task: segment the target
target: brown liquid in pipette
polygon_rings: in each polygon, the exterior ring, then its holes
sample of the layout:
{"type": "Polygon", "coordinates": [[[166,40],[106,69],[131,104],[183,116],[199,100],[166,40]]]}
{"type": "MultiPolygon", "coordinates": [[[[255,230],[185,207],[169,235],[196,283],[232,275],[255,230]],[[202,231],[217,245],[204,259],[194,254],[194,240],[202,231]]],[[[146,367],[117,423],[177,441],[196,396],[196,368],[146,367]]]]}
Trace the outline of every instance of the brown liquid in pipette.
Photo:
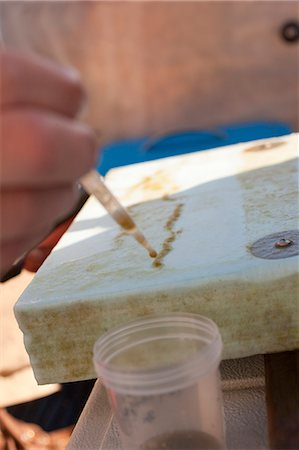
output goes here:
{"type": "Polygon", "coordinates": [[[125,209],[108,189],[99,173],[95,170],[92,170],[80,179],[82,185],[89,194],[93,194],[98,201],[102,204],[113,218],[122,228],[133,236],[148,252],[151,258],[155,258],[158,254],[151,246],[137,227],[134,221],[130,216],[125,209]]]}
{"type": "Polygon", "coordinates": [[[87,192],[94,195],[106,209],[116,222],[125,230],[129,233],[148,251],[149,255],[153,258],[157,257],[157,252],[152,248],[144,236],[140,231],[126,210],[113,195],[106,186],[99,173],[94,170],[92,170],[79,180],[87,192]]]}
{"type": "Polygon", "coordinates": [[[147,240],[138,228],[133,220],[127,213],[123,214],[124,213],[117,214],[117,212],[114,216],[114,217],[117,221],[119,225],[135,238],[137,242],[139,242],[148,252],[150,257],[154,258],[157,257],[157,253],[151,246],[147,240]]]}
{"type": "Polygon", "coordinates": [[[130,232],[137,241],[145,248],[146,248],[151,258],[155,258],[157,257],[157,253],[150,245],[146,239],[139,230],[135,227],[135,229],[131,231],[130,232]]]}

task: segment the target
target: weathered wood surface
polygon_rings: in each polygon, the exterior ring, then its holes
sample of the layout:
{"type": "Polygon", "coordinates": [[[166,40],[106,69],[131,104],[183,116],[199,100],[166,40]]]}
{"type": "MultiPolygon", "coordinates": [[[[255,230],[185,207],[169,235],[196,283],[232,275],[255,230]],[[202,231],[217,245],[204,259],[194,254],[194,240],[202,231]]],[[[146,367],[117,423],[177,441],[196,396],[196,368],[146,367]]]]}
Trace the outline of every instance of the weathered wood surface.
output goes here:
{"type": "Polygon", "coordinates": [[[299,446],[299,350],[296,351],[265,355],[266,399],[267,405],[268,423],[269,441],[271,450],[297,450],[299,446]]]}

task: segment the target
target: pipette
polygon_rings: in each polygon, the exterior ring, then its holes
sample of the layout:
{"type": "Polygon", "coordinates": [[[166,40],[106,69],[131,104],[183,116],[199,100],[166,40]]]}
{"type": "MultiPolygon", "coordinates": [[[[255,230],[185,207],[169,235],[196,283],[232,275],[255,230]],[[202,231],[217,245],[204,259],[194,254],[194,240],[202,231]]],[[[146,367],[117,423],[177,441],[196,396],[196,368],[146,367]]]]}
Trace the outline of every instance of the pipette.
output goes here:
{"type": "Polygon", "coordinates": [[[102,177],[96,170],[91,170],[79,180],[83,187],[89,194],[94,195],[112,217],[127,233],[132,235],[136,240],[139,243],[148,251],[149,255],[153,258],[157,257],[157,253],[149,243],[145,237],[138,228],[134,221],[124,207],[123,207],[106,186],[102,177]]]}

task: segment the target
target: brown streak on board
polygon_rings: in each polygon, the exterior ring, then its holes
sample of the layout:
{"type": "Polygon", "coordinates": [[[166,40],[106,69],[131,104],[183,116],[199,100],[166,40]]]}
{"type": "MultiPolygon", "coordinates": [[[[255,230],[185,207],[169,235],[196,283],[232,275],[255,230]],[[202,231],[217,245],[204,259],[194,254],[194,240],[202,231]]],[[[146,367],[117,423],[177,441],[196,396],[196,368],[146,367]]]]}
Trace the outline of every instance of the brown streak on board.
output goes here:
{"type": "Polygon", "coordinates": [[[177,204],[173,212],[167,221],[164,228],[169,232],[168,236],[164,241],[162,246],[162,250],[159,252],[157,256],[153,262],[153,267],[161,267],[163,264],[163,260],[168,253],[172,250],[172,242],[174,242],[177,236],[182,231],[178,232],[173,231],[173,227],[176,221],[177,221],[181,214],[183,206],[183,203],[178,203],[180,204],[177,204]]]}

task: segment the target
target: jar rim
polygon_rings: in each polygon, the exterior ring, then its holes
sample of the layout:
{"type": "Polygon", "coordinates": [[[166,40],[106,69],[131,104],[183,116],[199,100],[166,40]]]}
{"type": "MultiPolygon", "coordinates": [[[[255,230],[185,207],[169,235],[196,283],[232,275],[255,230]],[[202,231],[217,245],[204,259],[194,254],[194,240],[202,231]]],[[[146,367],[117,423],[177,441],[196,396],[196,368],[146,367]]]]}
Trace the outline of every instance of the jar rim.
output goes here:
{"type": "MultiPolygon", "coordinates": [[[[187,313],[172,313],[166,314],[146,316],[110,330],[97,340],[94,346],[93,359],[96,370],[106,386],[123,393],[135,395],[142,395],[173,391],[190,385],[214,367],[219,364],[222,350],[222,340],[217,326],[211,319],[197,314],[187,313]],[[126,370],[110,362],[116,353],[111,354],[111,350],[124,342],[125,337],[144,332],[146,330],[170,329],[178,326],[190,327],[190,334],[181,334],[176,330],[177,335],[166,334],[166,338],[178,339],[184,337],[199,341],[205,345],[188,357],[164,366],[144,369],[139,368],[126,370]]],[[[143,341],[149,342],[153,339],[165,339],[165,335],[148,338],[143,341]]],[[[131,346],[136,346],[143,342],[138,341],[131,346]]],[[[122,353],[121,347],[117,353],[122,353]]],[[[123,347],[124,352],[128,347],[123,347]]]]}

